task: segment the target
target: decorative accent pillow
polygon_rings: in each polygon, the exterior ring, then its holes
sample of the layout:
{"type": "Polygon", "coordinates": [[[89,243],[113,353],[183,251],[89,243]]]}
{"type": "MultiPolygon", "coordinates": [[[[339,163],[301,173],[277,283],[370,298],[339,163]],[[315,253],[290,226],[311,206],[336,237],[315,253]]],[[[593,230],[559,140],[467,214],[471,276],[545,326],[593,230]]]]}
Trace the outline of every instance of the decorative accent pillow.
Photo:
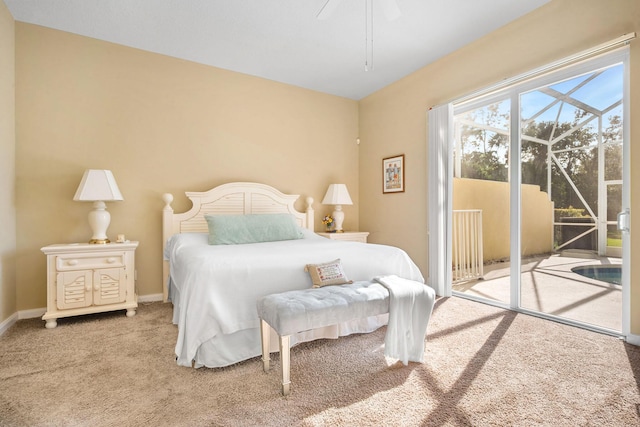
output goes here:
{"type": "Polygon", "coordinates": [[[289,214],[254,214],[252,215],[205,215],[209,230],[208,243],[212,245],[242,244],[289,240],[302,239],[303,235],[293,216],[289,214]]]}
{"type": "Polygon", "coordinates": [[[330,285],[337,285],[354,283],[350,279],[349,281],[344,272],[339,258],[330,262],[319,264],[306,264],[305,269],[310,275],[314,288],[330,285]]]}

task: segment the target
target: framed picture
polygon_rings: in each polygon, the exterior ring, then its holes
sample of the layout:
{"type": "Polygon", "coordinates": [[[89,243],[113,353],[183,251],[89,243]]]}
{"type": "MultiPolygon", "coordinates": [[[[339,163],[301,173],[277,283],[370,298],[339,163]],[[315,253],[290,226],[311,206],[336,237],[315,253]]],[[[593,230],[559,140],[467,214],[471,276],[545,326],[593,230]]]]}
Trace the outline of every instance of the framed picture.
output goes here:
{"type": "Polygon", "coordinates": [[[405,187],[404,178],[404,155],[399,155],[383,159],[383,193],[387,193],[404,192],[405,187]]]}

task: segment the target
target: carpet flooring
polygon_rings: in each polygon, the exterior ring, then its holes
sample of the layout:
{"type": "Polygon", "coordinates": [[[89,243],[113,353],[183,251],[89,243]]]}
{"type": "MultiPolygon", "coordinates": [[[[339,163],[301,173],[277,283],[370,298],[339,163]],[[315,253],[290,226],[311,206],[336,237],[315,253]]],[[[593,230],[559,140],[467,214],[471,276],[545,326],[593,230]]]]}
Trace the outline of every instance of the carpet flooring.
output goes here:
{"type": "Polygon", "coordinates": [[[274,353],[271,372],[264,373],[259,357],[221,369],[194,369],[177,366],[173,357],[177,330],[171,323],[171,304],[141,303],[137,315],[128,319],[122,311],[59,320],[57,329],[47,330],[40,319],[20,320],[0,338],[0,426],[625,426],[640,425],[640,349],[619,339],[457,298],[441,298],[436,302],[425,344],[425,363],[405,366],[383,356],[384,328],[365,334],[301,344],[292,349],[292,392],[287,398],[280,395],[279,358],[274,353]]]}

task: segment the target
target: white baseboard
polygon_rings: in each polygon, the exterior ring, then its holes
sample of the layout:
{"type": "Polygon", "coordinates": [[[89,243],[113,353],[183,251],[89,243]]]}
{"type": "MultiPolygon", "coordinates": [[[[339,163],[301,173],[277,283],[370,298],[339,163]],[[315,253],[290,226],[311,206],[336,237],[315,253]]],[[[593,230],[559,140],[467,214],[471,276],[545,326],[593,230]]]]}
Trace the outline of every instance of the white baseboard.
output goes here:
{"type": "Polygon", "coordinates": [[[629,334],[626,337],[626,342],[633,345],[638,346],[640,346],[640,337],[639,335],[629,334]]]}
{"type": "Polygon", "coordinates": [[[38,308],[36,309],[22,310],[18,312],[18,319],[28,319],[32,318],[41,317],[45,314],[46,310],[46,308],[38,308]]]}
{"type": "Polygon", "coordinates": [[[18,319],[18,313],[14,313],[14,314],[10,316],[1,323],[0,324],[0,336],[6,332],[13,324],[15,324],[18,319]]]}
{"type": "MultiPolygon", "coordinates": [[[[38,309],[21,310],[15,313],[0,323],[0,336],[5,332],[18,320],[36,318],[42,317],[46,311],[46,308],[36,308],[38,309]]],[[[142,296],[139,296],[138,301],[142,303],[163,301],[163,293],[157,294],[150,294],[142,296]]]]}
{"type": "MultiPolygon", "coordinates": [[[[13,315],[16,316],[17,314],[17,319],[28,319],[33,318],[42,317],[46,311],[46,308],[38,308],[36,309],[22,310],[13,315]]],[[[163,294],[159,293],[160,294],[151,294],[137,297],[139,302],[150,302],[163,301],[163,294]]],[[[0,324],[0,331],[2,327],[0,324]]]]}

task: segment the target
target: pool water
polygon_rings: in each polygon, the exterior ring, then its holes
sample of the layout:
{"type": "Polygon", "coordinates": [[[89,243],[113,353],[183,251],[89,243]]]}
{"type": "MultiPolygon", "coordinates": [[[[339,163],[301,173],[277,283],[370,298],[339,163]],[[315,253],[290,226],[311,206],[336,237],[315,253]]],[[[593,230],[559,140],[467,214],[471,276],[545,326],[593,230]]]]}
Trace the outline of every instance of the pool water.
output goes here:
{"type": "Polygon", "coordinates": [[[621,266],[602,266],[599,265],[595,266],[584,266],[576,267],[572,268],[572,272],[576,273],[589,278],[606,282],[614,284],[621,285],[621,272],[622,274],[621,266]]]}

